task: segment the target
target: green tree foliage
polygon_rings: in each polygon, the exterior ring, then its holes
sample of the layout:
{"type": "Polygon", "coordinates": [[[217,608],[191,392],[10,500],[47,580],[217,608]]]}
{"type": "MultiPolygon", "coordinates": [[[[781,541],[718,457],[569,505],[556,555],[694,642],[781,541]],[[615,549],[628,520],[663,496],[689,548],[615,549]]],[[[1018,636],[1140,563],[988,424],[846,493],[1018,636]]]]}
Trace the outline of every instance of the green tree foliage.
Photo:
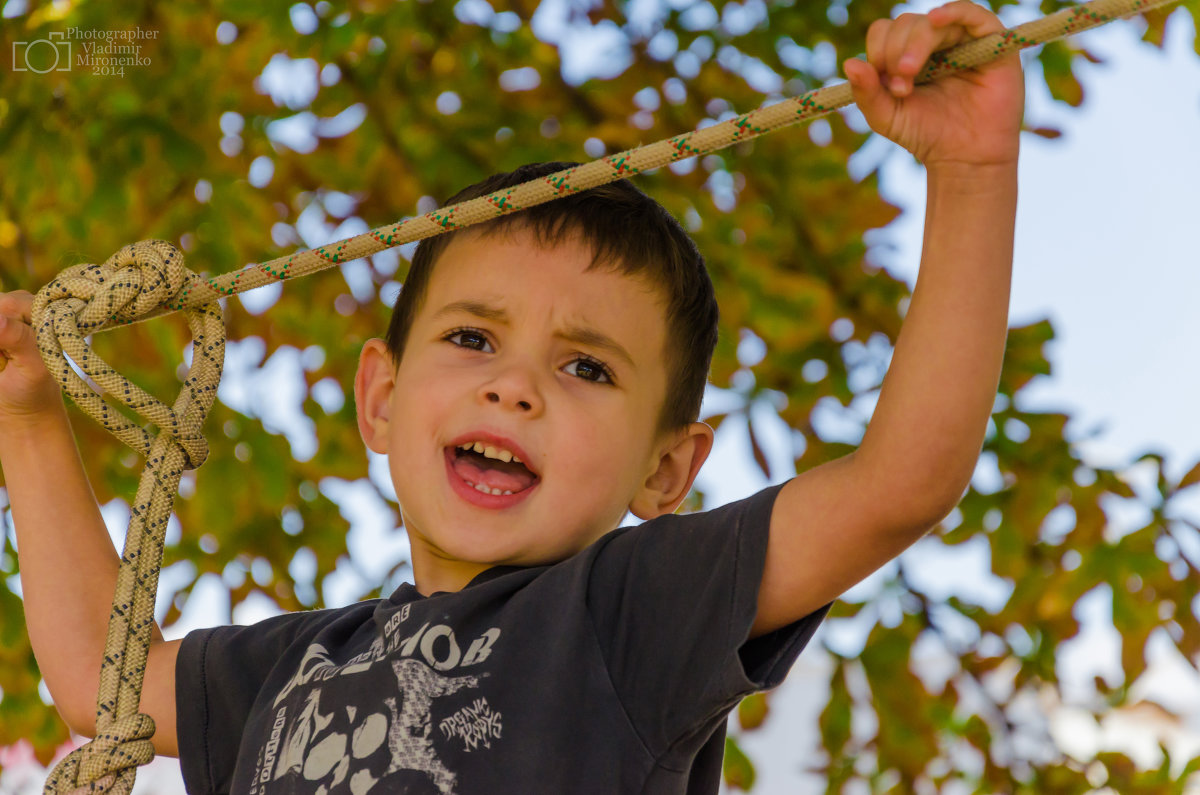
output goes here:
{"type": "MultiPolygon", "coordinates": [[[[88,43],[75,37],[70,70],[47,70],[50,45],[20,51],[32,69],[0,73],[0,289],[37,289],[68,264],[100,261],[135,239],[162,238],[179,243],[194,271],[217,274],[396,220],[494,171],[537,160],[577,160],[650,142],[835,78],[839,59],[861,52],[868,22],[891,13],[891,0],[666,3],[662,14],[630,18],[633,2],[563,3],[559,26],[531,0],[290,2],[98,3],[31,4],[0,26],[0,52],[71,30],[156,32],[137,42],[143,61],[108,76],[78,62],[88,43]],[[563,64],[581,48],[563,32],[590,29],[613,49],[582,81],[563,64]],[[272,94],[264,69],[287,75],[272,94]]],[[[1156,455],[1146,457],[1160,474],[1153,494],[1136,494],[1117,472],[1082,463],[1063,414],[1025,411],[1017,393],[1050,370],[1044,351],[1054,332],[1047,321],[1011,330],[1007,360],[983,459],[995,483],[978,482],[932,538],[939,544],[986,543],[993,572],[1013,588],[1001,611],[922,593],[900,568],[876,601],[837,604],[831,622],[874,615],[864,652],[855,659],[836,656],[820,726],[825,753],[803,763],[827,776],[829,793],[858,778],[877,791],[961,782],[975,792],[1084,792],[1091,786],[1082,766],[1044,739],[1031,756],[1015,703],[1034,694],[1059,700],[1056,650],[1080,629],[1072,608],[1087,592],[1107,587],[1121,641],[1121,681],[1097,680],[1093,711],[1120,706],[1146,665],[1146,641],[1160,629],[1193,664],[1200,652],[1197,562],[1179,551],[1200,529],[1176,508],[1178,495],[1200,482],[1200,467],[1173,481],[1156,455]],[[918,641],[949,653],[953,671],[939,684],[919,678],[918,641]],[[1145,527],[1117,534],[1108,520],[1115,504],[1133,501],[1149,510],[1145,527]],[[894,621],[877,619],[883,598],[901,605],[894,621]],[[874,714],[875,730],[860,727],[862,713],[874,714]]],[[[795,465],[803,470],[848,452],[848,444],[822,436],[811,419],[818,402],[843,406],[878,389],[880,364],[897,335],[909,289],[874,262],[863,232],[887,225],[899,211],[879,197],[876,174],[852,180],[846,164],[868,136],[836,116],[815,130],[779,133],[639,181],[690,227],[711,265],[725,322],[711,380],[739,397],[740,407],[711,421],[749,433],[758,466],[768,469],[749,408],[769,403],[804,442],[795,465]],[[738,360],[738,340],[750,333],[763,340],[769,355],[753,364],[738,360]]],[[[300,406],[318,440],[314,454],[298,453],[270,422],[271,407],[233,398],[248,376],[232,372],[207,425],[213,456],[181,489],[166,621],[174,621],[201,576],[220,577],[234,606],[259,591],[286,610],[320,606],[325,580],[347,557],[348,520],[324,487],[332,479],[370,482],[351,400],[316,400],[318,381],[349,396],[361,342],[381,333],[408,259],[378,255],[364,265],[291,283],[265,314],[227,301],[230,340],[261,339],[265,358],[289,348],[306,352],[300,406]],[[299,555],[316,564],[311,576],[290,565],[299,555]]],[[[68,736],[38,693],[38,673],[24,631],[11,534],[0,551],[0,746],[27,738],[44,762],[68,736]]],[[[98,353],[163,400],[173,396],[187,329],[177,317],[131,327],[96,338],[98,353]]],[[[131,499],[142,462],[76,411],[79,441],[99,500],[131,499]]],[[[1053,96],[1074,106],[1086,100],[1072,67],[1089,54],[1068,40],[1042,49],[1040,70],[1053,96]]],[[[1170,769],[1139,771],[1121,754],[1103,754],[1101,777],[1119,792],[1180,792],[1170,769]]],[[[736,732],[727,753],[730,785],[753,787],[755,763],[738,748],[736,732]]],[[[747,732],[766,718],[768,698],[757,697],[737,712],[747,732]]],[[[1166,13],[1155,13],[1144,38],[1160,44],[1166,13]]]]}

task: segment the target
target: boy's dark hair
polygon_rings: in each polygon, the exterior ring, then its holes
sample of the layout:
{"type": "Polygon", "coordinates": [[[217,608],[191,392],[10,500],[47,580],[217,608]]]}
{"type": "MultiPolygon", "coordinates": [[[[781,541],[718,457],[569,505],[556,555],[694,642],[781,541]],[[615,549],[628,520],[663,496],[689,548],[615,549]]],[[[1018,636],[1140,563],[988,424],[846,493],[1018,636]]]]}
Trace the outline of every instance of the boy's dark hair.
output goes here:
{"type": "MultiPolygon", "coordinates": [[[[658,420],[660,431],[682,428],[698,417],[717,335],[717,306],[711,281],[699,250],[675,218],[653,199],[624,179],[539,205],[466,229],[489,235],[520,229],[530,229],[539,245],[556,245],[577,232],[594,253],[592,267],[607,267],[622,275],[642,277],[655,286],[666,303],[667,343],[667,394],[658,420]]],[[[394,363],[400,363],[411,325],[423,302],[436,261],[457,231],[421,240],[394,308],[385,341],[394,363]]],[[[509,173],[496,174],[455,194],[445,204],[459,203],[578,165],[567,161],[525,165],[509,173]]]]}

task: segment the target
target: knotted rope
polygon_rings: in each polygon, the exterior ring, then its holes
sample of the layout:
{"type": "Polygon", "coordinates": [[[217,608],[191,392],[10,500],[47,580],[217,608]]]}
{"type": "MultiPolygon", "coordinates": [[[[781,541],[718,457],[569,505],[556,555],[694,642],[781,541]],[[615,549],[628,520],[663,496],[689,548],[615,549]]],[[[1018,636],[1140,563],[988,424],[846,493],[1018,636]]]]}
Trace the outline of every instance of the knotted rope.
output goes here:
{"type": "Polygon", "coordinates": [[[183,256],[164,241],[148,241],[126,246],[101,265],[82,264],[64,270],[35,296],[32,313],[39,351],[45,363],[75,402],[117,437],[147,458],[132,511],[109,623],[98,692],[95,739],[70,754],[53,771],[46,784],[46,792],[130,792],[138,766],[152,761],[154,720],[138,711],[148,651],[154,626],[154,605],[167,525],[183,470],[198,467],[209,454],[201,426],[216,396],[224,358],[225,330],[219,303],[189,307],[185,312],[193,340],[191,367],[173,407],[167,407],[116,372],[87,346],[84,336],[115,326],[135,322],[153,309],[173,300],[199,279],[183,267],[183,256]],[[67,364],[64,353],[105,392],[160,429],[155,437],[114,409],[67,364]]]}
{"type": "MultiPolygon", "coordinates": [[[[40,351],[47,366],[78,405],[124,442],[148,458],[129,525],[106,642],[97,707],[97,738],[65,758],[47,780],[46,792],[130,792],[138,766],[152,759],[153,720],[138,711],[142,681],[153,627],[153,607],[167,524],[183,469],[198,467],[208,454],[200,428],[217,392],[224,352],[224,329],[218,299],[265,285],[303,276],[401,245],[467,226],[699,155],[831,113],[853,101],[849,84],[840,83],[757,109],[727,121],[630,150],[488,195],[385,226],[346,240],[261,263],[205,280],[183,269],[183,256],[164,241],[146,241],[125,247],[104,264],[69,267],[38,293],[32,313],[40,351]],[[82,336],[178,311],[185,311],[193,339],[193,363],[172,410],[121,377],[87,348],[82,336]],[[155,437],[116,412],[68,366],[64,352],[106,392],[159,428],[155,437]]],[[[1008,54],[1170,3],[1176,0],[1095,0],[934,54],[916,81],[921,83],[981,65],[1008,54]]]]}

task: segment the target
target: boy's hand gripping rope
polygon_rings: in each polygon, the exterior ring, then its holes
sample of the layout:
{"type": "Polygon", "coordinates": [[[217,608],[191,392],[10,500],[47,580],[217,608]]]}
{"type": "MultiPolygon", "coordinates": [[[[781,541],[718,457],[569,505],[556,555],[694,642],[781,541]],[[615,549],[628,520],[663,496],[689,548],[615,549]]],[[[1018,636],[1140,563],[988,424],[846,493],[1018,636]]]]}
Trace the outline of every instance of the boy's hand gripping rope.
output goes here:
{"type": "MultiPolygon", "coordinates": [[[[96,738],[71,754],[56,767],[46,783],[46,793],[129,793],[138,766],[152,760],[153,720],[137,711],[154,620],[153,609],[166,529],[183,470],[200,466],[208,452],[200,427],[216,395],[224,355],[225,333],[219,299],[267,284],[303,276],[396,246],[467,226],[724,147],[833,112],[853,101],[849,84],[840,83],[758,109],[725,122],[617,154],[508,189],[376,229],[353,238],[257,264],[218,277],[203,279],[184,269],[182,255],[165,241],[145,241],[127,246],[102,265],[78,265],[65,270],[37,294],[32,312],[39,350],[47,366],[79,406],[147,460],[133,508],[112,609],[98,692],[96,738]],[[89,350],[83,336],[181,310],[185,311],[193,338],[192,365],[174,407],[170,409],[122,377],[89,350]],[[65,361],[64,352],[102,389],[160,429],[155,437],[111,408],[65,361]]],[[[987,63],[1002,56],[1170,3],[1176,0],[1096,0],[934,54],[916,82],[920,83],[987,63]]]]}

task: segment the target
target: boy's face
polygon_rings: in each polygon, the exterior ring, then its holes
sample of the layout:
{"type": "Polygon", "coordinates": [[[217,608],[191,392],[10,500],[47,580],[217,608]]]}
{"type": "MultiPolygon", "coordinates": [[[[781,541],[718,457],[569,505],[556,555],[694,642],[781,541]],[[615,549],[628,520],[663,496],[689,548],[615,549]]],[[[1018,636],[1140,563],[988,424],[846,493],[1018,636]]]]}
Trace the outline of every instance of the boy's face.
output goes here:
{"type": "MultiPolygon", "coordinates": [[[[601,268],[588,271],[593,251],[573,238],[553,248],[540,248],[528,231],[518,229],[496,235],[459,234],[437,261],[422,305],[414,319],[400,365],[393,373],[378,361],[382,343],[373,339],[364,351],[356,389],[363,437],[374,451],[389,454],[389,467],[412,546],[413,564],[421,590],[451,590],[492,565],[536,565],[565,559],[618,525],[628,508],[643,516],[672,510],[685,493],[712,440],[702,438],[664,471],[664,451],[673,451],[679,435],[657,433],[658,418],[666,395],[666,327],[660,295],[645,282],[601,268]]],[[[689,428],[684,438],[705,434],[689,428]]]]}

